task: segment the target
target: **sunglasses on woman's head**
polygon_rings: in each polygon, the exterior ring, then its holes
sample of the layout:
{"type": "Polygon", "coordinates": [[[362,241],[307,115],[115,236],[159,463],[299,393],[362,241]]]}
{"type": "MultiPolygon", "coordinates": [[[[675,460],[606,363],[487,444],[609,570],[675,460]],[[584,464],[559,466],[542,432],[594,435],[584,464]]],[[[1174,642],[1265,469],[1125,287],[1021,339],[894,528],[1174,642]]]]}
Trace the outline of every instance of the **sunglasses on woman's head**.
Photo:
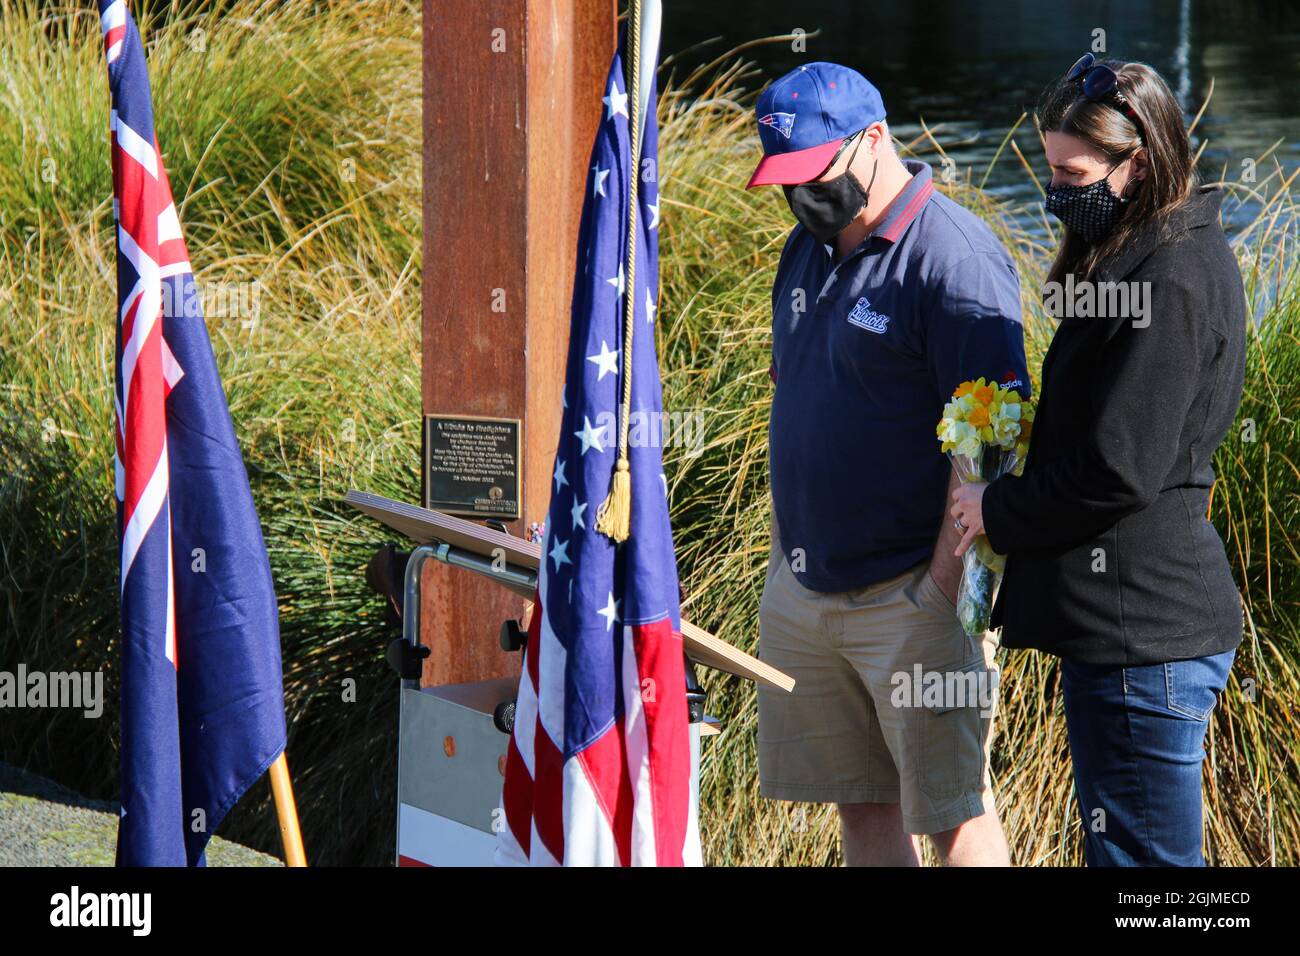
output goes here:
{"type": "Polygon", "coordinates": [[[1101,102],[1116,109],[1132,121],[1137,128],[1141,139],[1145,142],[1145,129],[1135,110],[1118,90],[1118,77],[1110,67],[1096,62],[1095,55],[1090,52],[1080,57],[1065,75],[1066,82],[1078,82],[1083,96],[1091,102],[1101,102]]]}

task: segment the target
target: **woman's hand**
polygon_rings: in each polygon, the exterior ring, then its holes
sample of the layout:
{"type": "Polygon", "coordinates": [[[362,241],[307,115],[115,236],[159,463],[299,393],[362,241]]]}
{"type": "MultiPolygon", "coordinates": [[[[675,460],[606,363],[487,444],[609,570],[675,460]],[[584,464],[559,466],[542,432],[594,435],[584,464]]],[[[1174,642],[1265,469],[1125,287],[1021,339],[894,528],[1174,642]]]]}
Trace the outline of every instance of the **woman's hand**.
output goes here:
{"type": "Polygon", "coordinates": [[[950,511],[957,529],[963,535],[954,554],[960,557],[970,548],[976,537],[984,532],[984,525],[982,513],[982,499],[988,484],[982,482],[962,484],[952,491],[952,498],[955,503],[950,511]]]}

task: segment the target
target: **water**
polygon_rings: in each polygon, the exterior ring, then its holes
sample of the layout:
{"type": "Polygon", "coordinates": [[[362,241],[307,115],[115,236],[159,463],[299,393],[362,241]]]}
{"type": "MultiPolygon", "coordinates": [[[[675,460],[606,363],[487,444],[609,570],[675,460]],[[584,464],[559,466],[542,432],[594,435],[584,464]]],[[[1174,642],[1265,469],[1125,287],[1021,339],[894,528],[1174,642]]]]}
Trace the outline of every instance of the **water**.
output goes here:
{"type": "MultiPolygon", "coordinates": [[[[808,35],[804,53],[792,51],[789,41],[752,47],[743,53],[763,68],[763,83],[805,62],[828,59],[860,70],[882,90],[893,133],[905,142],[920,134],[923,118],[965,176],[968,169],[978,183],[1006,133],[1023,111],[1031,112],[1044,88],[1093,45],[1094,29],[1105,29],[1107,56],[1146,62],[1161,72],[1176,92],[1190,122],[1213,84],[1213,97],[1195,132],[1193,149],[1206,140],[1200,171],[1205,181],[1242,180],[1243,161],[1257,160],[1279,139],[1283,141],[1269,159],[1257,163],[1259,180],[1267,176],[1275,156],[1289,173],[1300,164],[1300,2],[1293,0],[1168,0],[1051,3],[1038,0],[923,0],[866,3],[859,0],[665,0],[662,54],[677,54],[677,76],[741,43],[802,28],[808,35]],[[720,41],[690,49],[717,36],[720,41]]],[[[1041,216],[1041,196],[1019,161],[1008,149],[991,172],[987,185],[1032,219],[1041,216]]],[[[1050,178],[1036,135],[1028,119],[1015,138],[1040,180],[1050,178]]],[[[1224,204],[1231,225],[1253,218],[1256,205],[1224,204]]]]}

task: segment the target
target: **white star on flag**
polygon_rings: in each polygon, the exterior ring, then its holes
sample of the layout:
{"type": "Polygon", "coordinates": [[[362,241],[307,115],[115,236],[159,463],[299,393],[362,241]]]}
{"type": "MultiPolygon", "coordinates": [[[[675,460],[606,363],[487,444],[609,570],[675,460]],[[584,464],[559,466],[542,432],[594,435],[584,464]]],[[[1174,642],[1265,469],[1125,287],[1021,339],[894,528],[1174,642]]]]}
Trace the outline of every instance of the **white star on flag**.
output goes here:
{"type": "Polygon", "coordinates": [[[597,162],[592,168],[595,173],[593,184],[593,197],[602,197],[606,195],[604,187],[605,179],[610,175],[610,170],[607,169],[601,170],[597,162]]]}
{"type": "Polygon", "coordinates": [[[572,433],[581,440],[583,445],[581,452],[584,456],[591,447],[595,447],[597,451],[602,452],[606,449],[599,443],[602,433],[606,430],[606,426],[593,427],[588,417],[584,415],[584,428],[580,431],[572,433]]]}
{"type": "Polygon", "coordinates": [[[610,592],[607,605],[602,609],[600,609],[596,612],[607,618],[607,630],[612,629],[613,622],[618,619],[618,609],[620,602],[615,600],[612,592],[610,592]]]}
{"type": "Polygon", "coordinates": [[[608,108],[606,120],[613,119],[617,114],[630,118],[627,108],[628,95],[618,91],[616,82],[611,81],[609,95],[601,99],[608,108]]]}
{"type": "Polygon", "coordinates": [[[574,503],[571,509],[572,525],[572,529],[575,530],[580,527],[585,528],[585,523],[583,515],[587,507],[587,503],[577,501],[576,496],[574,503]]]}
{"type": "Polygon", "coordinates": [[[572,564],[571,560],[567,555],[567,543],[560,540],[557,536],[549,555],[555,563],[555,569],[557,573],[563,564],[572,564]]]}
{"type": "Polygon", "coordinates": [[[621,350],[610,351],[606,342],[602,339],[601,351],[598,355],[587,356],[587,360],[598,366],[598,381],[602,380],[607,373],[617,373],[617,360],[621,350]]]}
{"type": "Polygon", "coordinates": [[[646,305],[647,321],[653,323],[655,319],[655,315],[657,308],[654,299],[651,295],[649,288],[646,288],[646,305]]]}
{"type": "Polygon", "coordinates": [[[625,278],[622,264],[619,264],[618,273],[616,277],[612,277],[606,280],[608,284],[615,286],[620,297],[622,296],[625,290],[625,278]]]}
{"type": "Polygon", "coordinates": [[[556,466],[553,478],[556,484],[556,494],[563,486],[569,484],[564,474],[564,461],[557,459],[556,466]]]}
{"type": "Polygon", "coordinates": [[[657,229],[659,224],[660,208],[659,204],[657,203],[646,203],[646,207],[651,213],[652,218],[647,227],[649,230],[657,229]]]}

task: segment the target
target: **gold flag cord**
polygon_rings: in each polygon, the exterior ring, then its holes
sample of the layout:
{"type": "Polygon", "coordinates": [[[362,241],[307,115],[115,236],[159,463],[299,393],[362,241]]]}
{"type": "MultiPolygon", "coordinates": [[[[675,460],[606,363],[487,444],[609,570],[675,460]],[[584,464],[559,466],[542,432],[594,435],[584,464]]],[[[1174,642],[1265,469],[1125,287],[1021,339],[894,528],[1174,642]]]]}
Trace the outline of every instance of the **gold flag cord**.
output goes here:
{"type": "Polygon", "coordinates": [[[629,206],[624,296],[623,382],[617,460],[609,494],[597,510],[595,528],[616,542],[623,542],[630,536],[631,482],[628,446],[632,388],[632,348],[635,323],[635,282],[639,171],[642,124],[642,107],[640,91],[641,0],[629,0],[630,23],[626,32],[630,79],[625,88],[629,96],[631,135],[631,159],[629,181],[629,206]]]}

